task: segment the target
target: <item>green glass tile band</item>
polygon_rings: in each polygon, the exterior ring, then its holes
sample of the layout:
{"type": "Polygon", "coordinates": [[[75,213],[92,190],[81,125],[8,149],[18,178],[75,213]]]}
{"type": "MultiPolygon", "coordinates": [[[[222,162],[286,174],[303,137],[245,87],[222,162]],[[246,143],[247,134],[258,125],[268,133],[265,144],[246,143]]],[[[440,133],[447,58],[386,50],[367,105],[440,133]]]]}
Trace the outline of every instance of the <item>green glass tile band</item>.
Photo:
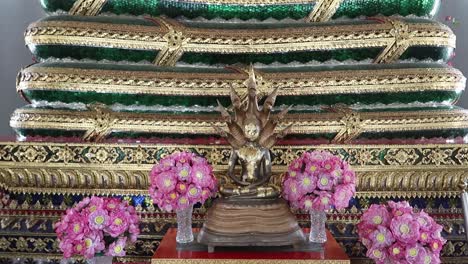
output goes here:
{"type": "MultiPolygon", "coordinates": [[[[28,107],[16,110],[10,121],[11,127],[19,131],[30,131],[31,134],[22,136],[36,136],[35,131],[59,131],[85,132],[85,138],[90,139],[95,137],[101,139],[107,139],[113,135],[122,135],[123,138],[133,134],[143,137],[184,137],[190,136],[209,138],[217,135],[216,130],[212,126],[222,126],[224,123],[219,115],[206,115],[195,113],[172,114],[153,112],[134,112],[116,111],[98,106],[93,106],[86,110],[35,108],[28,107]],[[103,115],[102,119],[96,118],[103,115]]],[[[348,129],[349,125],[359,123],[359,130],[356,135],[351,134],[350,140],[360,135],[366,138],[379,137],[394,138],[403,138],[407,135],[420,138],[435,137],[466,136],[468,131],[468,111],[454,107],[449,109],[431,107],[411,110],[367,111],[353,111],[352,113],[359,116],[359,121],[349,121],[345,113],[332,111],[309,113],[290,113],[278,125],[282,127],[291,124],[290,136],[300,138],[322,138],[325,134],[336,135],[348,129]]]]}
{"type": "Polygon", "coordinates": [[[178,62],[191,64],[200,63],[211,65],[215,64],[258,63],[323,62],[331,60],[342,61],[353,60],[357,61],[374,60],[379,63],[390,63],[400,59],[447,61],[451,57],[455,44],[455,35],[447,26],[427,19],[407,18],[377,18],[370,20],[351,20],[322,23],[285,22],[281,23],[224,23],[179,21],[160,17],[152,19],[111,17],[101,17],[56,16],[46,18],[30,25],[25,33],[25,41],[32,52],[38,59],[63,58],[138,62],[145,61],[164,66],[173,66],[178,62]],[[398,26],[405,28],[399,31],[395,31],[398,26]]]}
{"type": "MultiPolygon", "coordinates": [[[[349,60],[361,61],[370,59],[374,59],[380,54],[383,49],[379,48],[363,48],[361,49],[354,49],[323,51],[316,51],[294,52],[270,54],[227,54],[205,53],[186,53],[180,58],[179,62],[191,64],[201,63],[209,65],[222,64],[232,64],[241,63],[245,64],[254,63],[271,64],[276,62],[283,63],[298,62],[303,63],[314,62],[324,62],[332,60],[343,62],[349,60]]],[[[98,60],[122,61],[139,62],[143,61],[152,62],[156,57],[159,51],[130,50],[111,48],[47,45],[29,45],[29,47],[36,58],[45,59],[55,58],[60,59],[70,58],[79,60],[86,59],[98,60]]],[[[420,60],[448,61],[451,57],[453,53],[453,48],[443,47],[411,47],[402,55],[401,60],[411,59],[420,60]]]]}
{"type": "MultiPolygon", "coordinates": [[[[181,106],[185,107],[204,106],[216,106],[218,98],[225,105],[229,105],[229,90],[232,85],[239,93],[245,92],[245,81],[248,77],[247,73],[230,68],[200,67],[162,67],[150,65],[131,65],[117,64],[48,62],[36,64],[22,70],[18,76],[17,89],[27,99],[32,102],[51,102],[91,104],[97,102],[109,105],[119,104],[127,106],[181,106]]],[[[369,105],[378,104],[443,103],[449,105],[457,100],[464,89],[466,80],[460,71],[437,63],[405,63],[403,64],[367,64],[323,66],[283,67],[260,67],[255,69],[258,79],[259,91],[263,97],[268,90],[278,89],[277,105],[305,105],[309,106],[330,105],[341,103],[350,105],[355,104],[369,105]]]]}
{"type": "MultiPolygon", "coordinates": [[[[90,92],[76,92],[54,91],[41,90],[29,91],[25,90],[23,94],[30,102],[41,101],[67,103],[80,103],[89,104],[98,102],[109,105],[118,104],[129,106],[183,106],[187,107],[198,106],[215,106],[218,100],[224,105],[229,105],[231,100],[227,97],[204,97],[182,96],[143,95],[131,94],[113,94],[90,92]]],[[[332,95],[296,96],[279,96],[276,101],[277,105],[305,105],[312,106],[342,104],[346,104],[350,105],[357,104],[363,105],[384,104],[438,103],[451,104],[455,103],[463,91],[423,91],[420,92],[380,93],[348,94],[332,95]]]]}
{"type": "MultiPolygon", "coordinates": [[[[262,0],[254,1],[221,1],[217,0],[195,1],[149,0],[108,0],[101,10],[102,13],[141,15],[147,14],[153,16],[164,15],[172,17],[183,16],[190,18],[201,17],[210,19],[215,18],[231,19],[236,18],[244,20],[253,19],[265,20],[271,17],[277,19],[291,18],[296,19],[300,19],[308,16],[315,6],[315,2],[299,1],[295,0],[287,1],[283,1],[288,4],[271,4],[272,1],[266,1],[262,4],[262,0]]],[[[436,14],[440,5],[440,0],[344,0],[340,5],[333,18],[348,17],[352,18],[362,16],[374,16],[380,14],[388,16],[393,15],[399,15],[406,16],[410,15],[425,16],[432,16],[436,14]]],[[[60,10],[69,11],[77,0],[41,0],[41,4],[46,11],[53,12],[60,10]]]]}
{"type": "Polygon", "coordinates": [[[91,59],[99,61],[101,60],[122,61],[136,62],[147,61],[152,62],[156,57],[159,51],[117,49],[111,48],[99,48],[93,47],[71,46],[44,45],[29,45],[30,48],[33,54],[36,58],[44,59],[55,58],[61,59],[70,58],[79,60],[84,59],[91,59]]]}

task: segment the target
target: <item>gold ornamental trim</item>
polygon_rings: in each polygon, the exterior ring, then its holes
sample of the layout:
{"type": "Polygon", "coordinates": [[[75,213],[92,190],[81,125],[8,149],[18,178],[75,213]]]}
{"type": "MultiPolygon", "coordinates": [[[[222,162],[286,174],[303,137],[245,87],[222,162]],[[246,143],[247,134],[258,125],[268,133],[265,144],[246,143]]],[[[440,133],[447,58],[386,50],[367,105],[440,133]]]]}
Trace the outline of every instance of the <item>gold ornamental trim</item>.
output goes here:
{"type": "Polygon", "coordinates": [[[313,3],[319,1],[317,0],[188,0],[185,2],[198,3],[211,5],[224,4],[246,5],[269,5],[290,4],[308,4],[313,3]]]}
{"type": "MultiPolygon", "coordinates": [[[[59,252],[55,253],[38,253],[14,252],[0,252],[0,257],[11,259],[38,259],[59,260],[63,260],[63,253],[59,252]]],[[[114,259],[117,261],[121,261],[124,263],[135,263],[133,262],[142,263],[150,263],[150,257],[137,257],[127,256],[125,257],[115,257],[114,259]]],[[[43,238],[28,240],[33,242],[40,243],[45,242],[43,238]]],[[[24,239],[30,238],[32,234],[28,233],[23,233],[24,239]]],[[[13,238],[9,237],[9,240],[13,242],[19,240],[13,238]]],[[[151,243],[144,243],[144,244],[149,246],[151,243]]],[[[56,241],[55,237],[52,241],[56,241]]],[[[24,241],[20,239],[19,241],[24,241]]]]}
{"type": "Polygon", "coordinates": [[[374,61],[376,63],[389,63],[394,61],[400,57],[411,45],[410,41],[414,33],[415,32],[411,31],[408,24],[401,21],[387,18],[378,18],[390,24],[394,27],[392,28],[391,33],[394,37],[394,41],[385,48],[374,61]]]}
{"type": "MultiPolygon", "coordinates": [[[[22,70],[18,75],[17,91],[38,90],[109,93],[139,94],[203,96],[221,96],[228,97],[231,86],[240,93],[245,90],[245,84],[246,74],[236,72],[226,73],[212,73],[153,71],[110,70],[74,68],[64,67],[48,67],[48,64],[39,64],[22,70]]],[[[287,96],[321,95],[334,94],[379,93],[413,92],[418,91],[464,91],[466,79],[460,71],[452,68],[441,68],[428,66],[418,68],[378,69],[360,70],[358,65],[356,69],[328,71],[309,71],[291,72],[286,70],[273,73],[260,69],[256,71],[271,90],[278,88],[278,96],[287,96]]]]}
{"type": "Polygon", "coordinates": [[[317,0],[316,4],[307,18],[306,21],[313,22],[323,22],[327,21],[331,19],[338,9],[343,0],[317,0]]]}
{"type": "MultiPolygon", "coordinates": [[[[0,211],[2,215],[2,230],[9,230],[0,234],[0,256],[10,258],[24,258],[59,259],[63,258],[56,242],[56,236],[51,228],[66,208],[58,210],[50,210],[50,207],[43,208],[53,214],[53,219],[42,214],[40,208],[29,209],[27,213],[23,213],[29,206],[25,207],[17,210],[10,207],[0,211]]],[[[141,212],[142,233],[135,244],[126,248],[127,256],[116,258],[117,261],[132,262],[150,262],[152,253],[160,243],[166,228],[175,223],[174,214],[168,214],[141,212]]],[[[465,263],[468,259],[461,254],[466,246],[466,241],[459,232],[463,225],[463,217],[460,211],[453,211],[454,207],[447,209],[424,210],[431,213],[437,222],[442,224],[449,240],[444,248],[444,253],[443,263],[465,263]],[[441,217],[441,213],[447,215],[441,217]]],[[[333,228],[336,239],[348,252],[353,252],[352,261],[358,263],[371,263],[363,259],[355,256],[363,256],[365,249],[361,243],[357,243],[357,236],[349,234],[349,230],[354,228],[360,213],[357,209],[350,214],[341,214],[338,218],[330,219],[326,222],[333,228]]],[[[201,223],[203,219],[194,217],[194,223],[201,223]]],[[[300,222],[306,223],[306,219],[302,218],[300,222]]]]}
{"type": "Polygon", "coordinates": [[[301,260],[287,259],[280,259],[282,260],[274,259],[171,259],[153,258],[151,261],[152,264],[238,264],[236,263],[245,264],[308,264],[306,263],[315,264],[351,264],[350,260],[321,260],[305,259],[301,260]]]}
{"type": "MultiPolygon", "coordinates": [[[[93,194],[100,195],[114,194],[123,195],[146,195],[149,184],[148,174],[152,167],[163,157],[178,151],[190,151],[206,157],[213,166],[216,175],[221,178],[227,169],[231,148],[225,145],[143,144],[95,144],[77,143],[73,144],[51,143],[26,143],[0,142],[0,186],[12,192],[19,193],[93,194]]],[[[441,144],[437,145],[329,145],[307,146],[273,146],[273,172],[276,178],[286,171],[288,165],[305,151],[326,150],[348,161],[357,174],[357,197],[377,197],[381,198],[400,197],[404,198],[419,197],[457,197],[459,193],[459,183],[468,179],[468,144],[441,144]]]]}
{"type": "MultiPolygon", "coordinates": [[[[193,3],[213,5],[227,4],[238,5],[269,5],[292,4],[309,4],[319,1],[317,0],[188,0],[184,1],[179,1],[182,2],[193,3]]],[[[77,2],[75,2],[75,5],[82,5],[81,2],[82,2],[91,1],[89,2],[98,1],[108,1],[106,0],[77,0],[77,2]]]]}
{"type": "MultiPolygon", "coordinates": [[[[145,185],[131,186],[138,178],[140,182],[148,182],[148,175],[152,167],[139,169],[142,171],[118,171],[80,168],[74,169],[36,168],[18,169],[5,169],[2,164],[0,168],[0,187],[13,193],[50,194],[61,194],[110,195],[149,195],[148,190],[149,182],[145,185]],[[19,184],[11,178],[23,176],[23,183],[19,184]]],[[[458,197],[460,192],[455,189],[458,182],[467,178],[467,173],[458,169],[452,170],[447,168],[443,171],[394,171],[390,171],[368,172],[357,172],[358,179],[356,197],[371,198],[407,198],[458,197]],[[432,185],[428,183],[422,184],[418,182],[433,182],[433,179],[450,181],[450,184],[444,184],[432,185]],[[379,184],[372,189],[365,181],[379,184]],[[393,176],[385,177],[385,173],[391,173],[393,176]],[[394,176],[401,173],[403,176],[394,176]]],[[[274,177],[280,177],[277,173],[274,177]]]]}
{"type": "Polygon", "coordinates": [[[184,35],[183,31],[180,30],[181,28],[179,24],[175,24],[174,27],[170,22],[165,19],[159,18],[154,19],[161,25],[165,27],[168,32],[163,38],[167,41],[167,46],[162,49],[158,54],[154,62],[155,65],[166,66],[174,66],[183,54],[183,46],[187,43],[188,39],[184,35]]]}
{"type": "MultiPolygon", "coordinates": [[[[58,247],[58,243],[54,243],[56,235],[51,228],[60,217],[67,206],[58,210],[45,207],[52,216],[43,216],[41,208],[26,206],[24,202],[19,209],[10,207],[0,210],[2,217],[1,225],[4,232],[0,233],[1,256],[18,257],[46,258],[53,259],[63,258],[58,247]],[[24,213],[25,209],[29,211],[24,213]]],[[[163,237],[166,228],[172,226],[175,222],[174,214],[165,214],[158,211],[154,213],[146,211],[139,211],[141,218],[141,226],[142,232],[135,245],[127,247],[127,257],[117,258],[117,261],[151,261],[151,256],[163,237]]],[[[463,216],[460,211],[452,207],[448,209],[436,209],[426,208],[426,212],[433,214],[436,221],[444,225],[444,230],[448,235],[449,240],[444,250],[445,254],[444,263],[465,263],[467,258],[460,255],[466,245],[466,241],[459,232],[459,228],[463,226],[463,216]],[[443,213],[447,216],[439,216],[443,213]]],[[[349,234],[349,229],[354,227],[360,214],[359,210],[354,207],[351,213],[339,213],[337,218],[331,216],[327,223],[333,227],[336,240],[342,244],[348,252],[354,252],[354,256],[358,255],[363,249],[362,245],[356,242],[357,236],[349,234]]],[[[204,222],[195,208],[193,222],[199,224],[204,222]]],[[[302,215],[298,215],[302,224],[308,222],[302,215]]]]}
{"type": "Polygon", "coordinates": [[[76,0],[69,12],[70,15],[92,16],[94,16],[100,13],[102,9],[107,2],[107,0],[76,0]]]}
{"type": "Polygon", "coordinates": [[[321,0],[187,0],[183,2],[198,3],[199,3],[211,5],[222,4],[248,5],[269,5],[290,4],[307,4],[316,3],[320,1],[321,0]]]}
{"type": "MultiPolygon", "coordinates": [[[[447,26],[433,22],[415,23],[405,19],[397,20],[390,20],[378,23],[327,25],[318,25],[300,26],[292,24],[291,27],[285,27],[273,29],[227,29],[194,27],[165,18],[159,18],[159,21],[166,21],[158,26],[124,25],[118,24],[75,21],[39,21],[29,26],[25,34],[26,45],[74,45],[79,46],[147,50],[167,51],[168,47],[174,43],[174,35],[179,34],[178,38],[176,55],[181,57],[181,52],[235,54],[255,53],[262,54],[317,50],[329,50],[378,47],[383,48],[393,46],[401,31],[395,31],[394,21],[399,21],[407,26],[405,41],[408,47],[415,46],[442,46],[455,48],[455,35],[447,26]],[[162,24],[170,24],[178,30],[174,31],[162,24]]],[[[172,54],[167,61],[173,61],[172,54]]]]}
{"type": "MultiPolygon", "coordinates": [[[[102,115],[103,111],[92,107],[88,110],[84,111],[27,108],[15,110],[9,123],[13,129],[41,129],[83,131],[94,136],[90,140],[101,140],[114,131],[125,132],[166,134],[207,135],[214,135],[218,134],[214,127],[224,127],[223,122],[218,115],[189,114],[145,113],[123,112],[114,112],[110,110],[105,110],[106,116],[102,115]]],[[[372,133],[439,130],[448,129],[468,129],[468,110],[453,109],[449,110],[396,111],[372,112],[356,112],[357,118],[348,118],[342,113],[338,111],[333,113],[295,113],[289,114],[279,123],[277,131],[292,125],[290,134],[339,133],[345,133],[346,142],[357,137],[362,133],[372,133]],[[359,128],[359,131],[348,130],[359,128]],[[357,127],[356,122],[360,123],[357,127]]]]}

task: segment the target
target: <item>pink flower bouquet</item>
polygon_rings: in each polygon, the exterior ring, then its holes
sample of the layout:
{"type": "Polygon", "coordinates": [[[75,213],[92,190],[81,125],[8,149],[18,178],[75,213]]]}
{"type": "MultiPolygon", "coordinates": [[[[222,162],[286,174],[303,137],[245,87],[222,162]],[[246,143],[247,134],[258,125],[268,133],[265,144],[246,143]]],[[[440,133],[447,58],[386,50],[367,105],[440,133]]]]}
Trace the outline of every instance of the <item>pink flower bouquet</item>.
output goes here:
{"type": "Polygon", "coordinates": [[[175,153],[161,160],[158,164],[154,166],[150,174],[150,180],[151,184],[149,190],[150,195],[155,203],[162,209],[168,212],[185,209],[197,203],[203,203],[209,198],[216,194],[217,190],[217,181],[213,174],[212,169],[205,158],[200,157],[188,152],[175,153]]]}
{"type": "Polygon", "coordinates": [[[64,254],[65,259],[75,256],[82,256],[88,259],[95,257],[96,255],[119,256],[126,256],[125,248],[128,241],[135,243],[140,232],[138,225],[139,219],[135,211],[134,207],[129,205],[127,201],[122,201],[116,198],[110,198],[92,197],[84,199],[74,207],[67,210],[65,215],[61,219],[55,226],[55,230],[59,241],[59,247],[64,254]]]}
{"type": "Polygon", "coordinates": [[[399,263],[436,264],[440,263],[440,252],[446,240],[441,237],[442,226],[438,224],[425,212],[415,212],[408,202],[394,202],[390,201],[387,205],[371,205],[369,209],[362,215],[360,223],[357,226],[360,240],[368,250],[366,255],[377,263],[399,263]]]}
{"type": "Polygon", "coordinates": [[[293,161],[288,170],[283,181],[283,189],[282,194],[283,198],[289,202],[291,207],[309,212],[313,210],[324,211],[334,208],[341,209],[348,207],[350,199],[354,196],[356,177],[354,171],[349,167],[348,163],[326,151],[305,152],[300,158],[293,161]]]}

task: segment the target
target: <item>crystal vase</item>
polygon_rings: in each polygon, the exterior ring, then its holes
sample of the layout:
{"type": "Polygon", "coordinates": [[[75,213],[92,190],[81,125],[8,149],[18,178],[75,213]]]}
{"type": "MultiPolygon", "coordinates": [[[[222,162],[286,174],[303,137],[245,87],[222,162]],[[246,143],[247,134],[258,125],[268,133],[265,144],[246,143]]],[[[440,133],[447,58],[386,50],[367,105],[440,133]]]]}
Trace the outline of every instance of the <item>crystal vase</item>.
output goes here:
{"type": "Polygon", "coordinates": [[[312,210],[311,212],[310,210],[310,218],[311,224],[309,237],[309,241],[312,243],[324,243],[327,241],[326,230],[326,225],[325,227],[327,217],[325,211],[316,210],[312,210]]]}
{"type": "Polygon", "coordinates": [[[113,258],[112,256],[99,256],[89,259],[87,259],[86,262],[88,264],[112,264],[113,258]]]}
{"type": "Polygon", "coordinates": [[[176,239],[177,243],[189,243],[193,242],[194,238],[192,230],[192,218],[193,206],[188,207],[188,208],[180,210],[176,210],[177,218],[177,223],[178,225],[176,239]]]}

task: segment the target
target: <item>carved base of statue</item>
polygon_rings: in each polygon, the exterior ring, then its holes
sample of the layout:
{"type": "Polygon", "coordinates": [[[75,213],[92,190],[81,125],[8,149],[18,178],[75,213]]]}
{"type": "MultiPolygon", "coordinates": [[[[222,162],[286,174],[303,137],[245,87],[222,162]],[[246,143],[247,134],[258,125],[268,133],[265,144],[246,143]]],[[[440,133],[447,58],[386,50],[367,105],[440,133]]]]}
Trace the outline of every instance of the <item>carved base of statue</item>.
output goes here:
{"type": "Polygon", "coordinates": [[[306,239],[294,216],[286,203],[283,199],[253,199],[238,201],[240,200],[224,199],[220,198],[207,213],[207,219],[203,227],[198,236],[198,242],[207,245],[210,252],[214,251],[214,247],[223,246],[296,246],[304,243],[306,239]]]}

